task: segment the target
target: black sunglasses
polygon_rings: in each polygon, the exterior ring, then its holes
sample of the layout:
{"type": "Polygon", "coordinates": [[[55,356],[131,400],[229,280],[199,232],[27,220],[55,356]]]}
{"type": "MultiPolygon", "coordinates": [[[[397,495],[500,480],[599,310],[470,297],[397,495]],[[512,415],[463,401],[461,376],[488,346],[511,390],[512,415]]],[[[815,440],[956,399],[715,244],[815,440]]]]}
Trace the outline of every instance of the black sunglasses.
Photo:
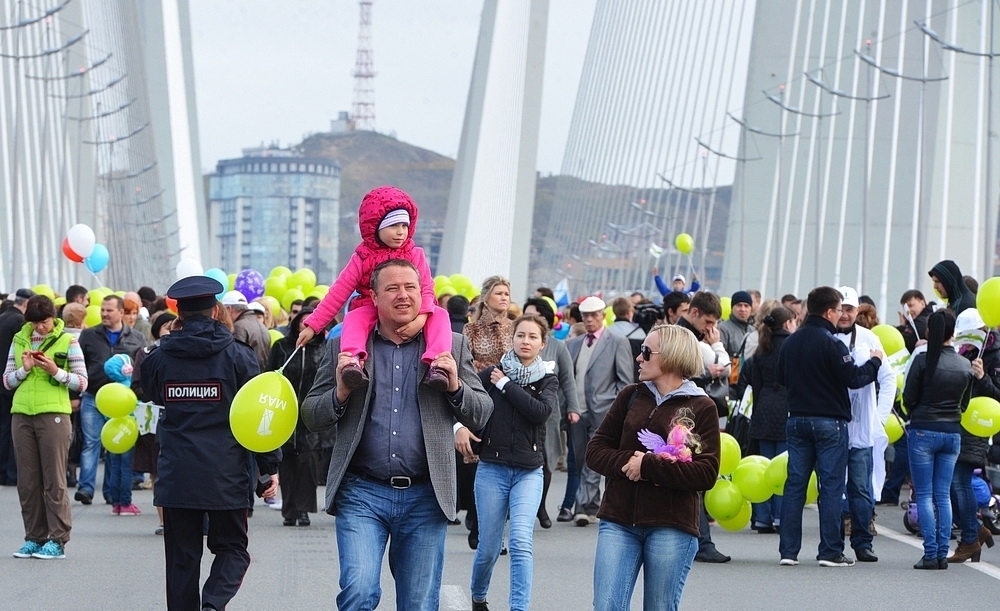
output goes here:
{"type": "Polygon", "coordinates": [[[647,345],[643,344],[640,348],[640,354],[644,361],[650,361],[650,356],[656,354],[661,354],[657,350],[656,352],[652,351],[647,345]]]}

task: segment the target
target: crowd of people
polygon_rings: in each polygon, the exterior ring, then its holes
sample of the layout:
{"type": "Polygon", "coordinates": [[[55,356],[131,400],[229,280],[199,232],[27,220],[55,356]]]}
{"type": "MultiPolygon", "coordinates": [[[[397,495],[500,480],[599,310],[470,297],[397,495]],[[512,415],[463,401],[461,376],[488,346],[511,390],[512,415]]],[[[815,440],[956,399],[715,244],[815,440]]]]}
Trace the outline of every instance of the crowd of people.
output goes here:
{"type": "Polygon", "coordinates": [[[750,421],[740,440],[746,450],[770,459],[788,452],[785,493],[753,506],[750,528],[763,535],[775,534],[780,566],[797,566],[802,546],[802,516],[811,475],[818,476],[820,537],[815,560],[827,568],[879,561],[874,548],[876,503],[897,504],[909,476],[925,552],[913,568],[940,570],[952,563],[978,560],[996,529],[980,512],[972,487],[998,446],[961,428],[961,414],[973,396],[1000,398],[1000,335],[987,328],[975,310],[975,287],[950,260],[935,265],[928,277],[946,307],[927,301],[917,288],[902,294],[899,330],[911,355],[901,384],[874,328],[880,321],[873,303],[852,287],[816,287],[804,298],[765,299],[752,288],[732,292],[726,319],[719,296],[676,274],[669,285],[653,270],[660,297],[588,295],[560,309],[546,287],[516,304],[506,277],[490,276],[472,301],[461,295],[436,295],[424,252],[412,243],[418,208],[399,188],[381,187],[365,195],[359,214],[362,243],[325,298],[293,302],[289,312],[274,313],[208,277],[182,278],[159,297],[149,288],[102,299],[100,324],[83,329],[89,291],[76,285],[66,290],[64,306],[24,288],[12,293],[0,314],[0,349],[8,352],[0,397],[0,485],[17,485],[26,532],[15,558],[64,558],[72,529],[71,500],[90,506],[99,492],[115,516],[139,515],[131,490],[149,473],[165,547],[167,608],[224,610],[249,567],[247,520],[257,497],[280,499],[284,527],[308,527],[317,508],[316,486],[325,485],[324,510],[335,517],[341,609],[375,609],[381,597],[381,566],[386,549],[401,607],[438,609],[447,529],[463,511],[473,558],[469,590],[474,611],[485,611],[494,568],[500,555],[510,554],[510,609],[531,608],[534,528],[554,526],[545,504],[555,470],[568,471],[555,522],[598,528],[593,585],[595,610],[628,609],[641,567],[644,610],[677,609],[692,562],[725,563],[732,559],[716,548],[702,497],[720,477],[720,425],[733,424],[733,405],[750,421]],[[278,451],[255,455],[238,444],[228,426],[229,407],[238,389],[261,371],[280,371],[291,383],[302,409],[293,434],[278,451]],[[139,399],[161,407],[155,434],[142,435],[133,450],[105,455],[102,486],[97,481],[104,422],[96,397],[103,385],[129,383],[139,399]],[[907,433],[891,446],[883,425],[896,416],[908,422],[907,433]],[[206,582],[199,584],[204,534],[215,560],[206,582]],[[982,343],[954,345],[957,331],[980,331],[982,343]],[[957,549],[948,550],[953,521],[961,531],[957,549]],[[268,329],[282,331],[273,345],[268,329]]]}

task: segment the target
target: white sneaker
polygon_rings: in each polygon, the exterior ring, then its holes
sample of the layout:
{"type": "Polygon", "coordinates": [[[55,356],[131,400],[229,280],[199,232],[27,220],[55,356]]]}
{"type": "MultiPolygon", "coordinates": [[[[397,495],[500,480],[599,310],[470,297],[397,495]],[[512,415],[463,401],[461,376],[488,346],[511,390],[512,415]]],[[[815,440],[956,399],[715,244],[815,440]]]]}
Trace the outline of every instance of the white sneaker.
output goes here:
{"type": "Polygon", "coordinates": [[[795,566],[799,564],[799,560],[792,558],[781,558],[779,565],[783,566],[795,566]]]}

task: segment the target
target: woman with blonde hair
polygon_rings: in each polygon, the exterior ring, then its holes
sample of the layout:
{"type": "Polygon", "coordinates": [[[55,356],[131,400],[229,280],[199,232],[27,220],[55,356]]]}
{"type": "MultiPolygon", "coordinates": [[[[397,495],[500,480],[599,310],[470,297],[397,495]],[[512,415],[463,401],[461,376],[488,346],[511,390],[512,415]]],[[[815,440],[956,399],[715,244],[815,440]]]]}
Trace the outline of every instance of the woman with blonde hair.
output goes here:
{"type": "Polygon", "coordinates": [[[642,344],[638,358],[640,383],[622,389],[587,448],[586,459],[588,467],[606,477],[606,489],[598,514],[600,521],[594,572],[594,611],[628,610],[640,567],[643,571],[643,610],[648,611],[677,610],[683,587],[698,547],[701,494],[715,484],[719,470],[719,434],[717,409],[713,400],[690,380],[702,374],[704,367],[698,342],[691,331],[671,324],[653,327],[642,344]]]}
{"type": "Polygon", "coordinates": [[[510,281],[503,276],[495,275],[487,278],[483,282],[479,301],[474,312],[473,319],[465,328],[465,334],[468,338],[475,368],[481,370],[489,366],[498,364],[501,357],[512,348],[513,322],[509,317],[508,312],[511,303],[510,288],[510,281]]]}

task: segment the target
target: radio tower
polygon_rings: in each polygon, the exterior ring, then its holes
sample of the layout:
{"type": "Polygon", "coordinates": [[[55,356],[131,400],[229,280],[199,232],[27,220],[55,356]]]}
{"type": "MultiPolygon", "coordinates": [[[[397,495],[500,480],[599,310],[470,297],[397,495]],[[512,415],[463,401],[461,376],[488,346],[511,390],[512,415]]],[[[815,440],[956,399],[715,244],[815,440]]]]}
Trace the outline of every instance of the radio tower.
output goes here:
{"type": "Polygon", "coordinates": [[[360,0],[360,24],[354,76],[355,80],[354,85],[352,109],[352,119],[356,130],[375,131],[375,105],[373,83],[375,74],[374,70],[371,28],[371,11],[373,0],[360,0]]]}

